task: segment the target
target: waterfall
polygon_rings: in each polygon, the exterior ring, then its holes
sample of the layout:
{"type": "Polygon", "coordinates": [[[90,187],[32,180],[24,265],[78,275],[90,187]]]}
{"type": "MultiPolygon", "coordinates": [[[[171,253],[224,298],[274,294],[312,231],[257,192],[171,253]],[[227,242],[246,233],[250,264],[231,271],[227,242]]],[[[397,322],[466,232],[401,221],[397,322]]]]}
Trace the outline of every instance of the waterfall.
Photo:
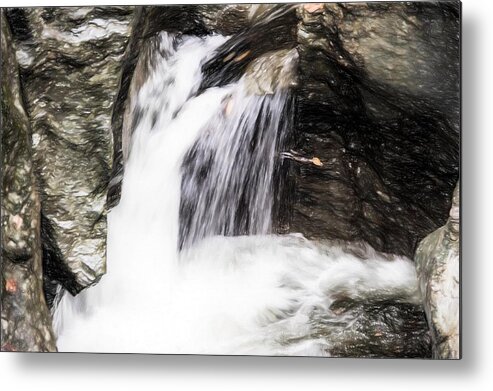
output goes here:
{"type": "Polygon", "coordinates": [[[283,91],[261,96],[250,94],[241,83],[229,98],[223,112],[219,113],[206,131],[201,135],[187,156],[182,185],[181,228],[181,243],[186,247],[204,237],[216,235],[240,235],[265,234],[270,232],[274,193],[273,184],[274,172],[277,165],[278,147],[287,131],[291,114],[287,111],[289,98],[287,93],[283,91]]]}
{"type": "Polygon", "coordinates": [[[226,39],[220,36],[197,37],[179,36],[163,33],[150,74],[138,93],[134,114],[135,127],[130,156],[126,164],[120,204],[109,213],[108,256],[107,273],[98,284],[75,297],[63,295],[54,314],[59,351],[167,353],[330,355],[331,345],[346,338],[343,331],[356,322],[361,313],[333,309],[332,305],[342,297],[354,300],[392,300],[417,304],[419,300],[413,264],[405,258],[384,256],[366,246],[358,247],[363,257],[334,244],[310,241],[298,234],[277,236],[271,233],[274,192],[273,177],[277,168],[277,157],[283,136],[289,126],[289,94],[281,89],[262,95],[250,93],[245,76],[235,83],[197,93],[202,80],[201,66],[226,39]]]}

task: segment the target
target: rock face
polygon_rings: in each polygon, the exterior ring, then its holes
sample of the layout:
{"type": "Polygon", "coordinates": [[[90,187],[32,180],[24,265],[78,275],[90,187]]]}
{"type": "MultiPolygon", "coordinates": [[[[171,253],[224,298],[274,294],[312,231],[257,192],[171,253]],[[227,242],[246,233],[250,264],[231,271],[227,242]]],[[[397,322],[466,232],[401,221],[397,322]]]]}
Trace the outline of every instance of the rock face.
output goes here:
{"type": "Polygon", "coordinates": [[[338,330],[332,325],[321,325],[317,331],[322,336],[331,341],[332,346],[329,353],[334,357],[397,358],[431,358],[432,354],[431,350],[430,337],[422,307],[421,305],[391,301],[369,301],[363,302],[341,299],[331,304],[331,310],[343,313],[347,316],[348,321],[340,326],[344,331],[338,330]],[[364,315],[355,317],[351,315],[357,312],[364,315]]]}
{"type": "Polygon", "coordinates": [[[7,14],[14,35],[28,115],[31,121],[35,171],[41,195],[45,272],[47,287],[58,282],[73,294],[98,281],[105,271],[106,233],[106,197],[113,156],[113,143],[110,123],[112,107],[118,87],[120,64],[128,39],[133,9],[129,7],[76,7],[72,8],[56,7],[50,8],[10,9],[7,14]]]}
{"type": "Polygon", "coordinates": [[[1,66],[2,86],[1,97],[2,119],[2,172],[1,225],[2,236],[1,288],[1,332],[0,351],[56,351],[55,340],[51,325],[51,317],[44,299],[42,281],[42,253],[40,235],[40,201],[36,189],[33,168],[30,124],[23,106],[19,80],[18,67],[12,42],[10,31],[2,10],[1,17],[1,66]]]}
{"type": "Polygon", "coordinates": [[[458,122],[459,102],[459,3],[345,3],[311,4],[298,7],[299,22],[297,33],[300,68],[296,121],[291,144],[292,151],[306,159],[290,160],[286,187],[292,200],[285,225],[286,231],[301,232],[311,238],[334,238],[348,240],[364,240],[380,251],[412,256],[419,241],[445,222],[452,192],[458,178],[459,146],[458,122]],[[321,164],[311,164],[315,156],[321,164]]]}
{"type": "Polygon", "coordinates": [[[343,48],[358,67],[364,70],[369,79],[382,83],[394,93],[408,94],[426,101],[446,114],[455,130],[459,130],[458,57],[458,40],[460,13],[460,6],[458,2],[427,3],[411,2],[389,2],[387,3],[349,4],[327,4],[326,23],[335,24],[343,48]]]}
{"type": "Polygon", "coordinates": [[[456,359],[460,358],[460,342],[459,338],[460,314],[460,288],[459,284],[460,272],[460,220],[459,183],[454,192],[452,205],[447,223],[429,235],[420,243],[415,256],[416,266],[428,322],[432,333],[433,345],[433,357],[438,358],[451,358],[456,359]]]}

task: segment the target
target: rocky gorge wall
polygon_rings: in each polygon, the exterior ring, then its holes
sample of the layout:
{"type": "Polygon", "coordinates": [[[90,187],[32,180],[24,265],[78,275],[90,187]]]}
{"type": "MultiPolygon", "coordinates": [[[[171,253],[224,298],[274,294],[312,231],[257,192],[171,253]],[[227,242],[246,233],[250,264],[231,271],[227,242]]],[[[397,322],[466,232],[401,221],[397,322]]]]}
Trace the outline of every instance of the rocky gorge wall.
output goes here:
{"type": "Polygon", "coordinates": [[[289,227],[290,231],[300,231],[313,238],[328,237],[349,240],[364,240],[380,251],[412,256],[419,241],[430,232],[444,224],[458,177],[459,149],[458,123],[459,101],[459,64],[458,11],[455,4],[407,3],[393,3],[343,4],[332,3],[323,5],[299,8],[298,48],[300,55],[300,87],[298,91],[297,122],[292,147],[300,156],[317,156],[322,164],[293,164],[289,169],[294,193],[289,227]]]}
{"type": "Polygon", "coordinates": [[[2,11],[1,18],[1,72],[2,82],[1,99],[2,115],[1,119],[2,135],[1,149],[2,161],[1,242],[2,249],[1,260],[1,336],[0,351],[55,351],[56,347],[51,322],[51,318],[43,292],[42,257],[40,230],[41,226],[40,211],[40,197],[36,187],[33,169],[33,154],[31,142],[31,126],[23,105],[17,63],[11,35],[2,11]]]}
{"type": "Polygon", "coordinates": [[[133,11],[132,7],[58,7],[50,8],[12,9],[5,11],[14,37],[26,110],[31,121],[34,170],[41,199],[43,256],[46,287],[50,302],[56,285],[60,284],[73,294],[94,283],[105,273],[106,239],[106,206],[107,188],[112,165],[113,139],[109,131],[113,101],[118,88],[121,62],[127,43],[133,11]]]}
{"type": "MultiPolygon", "coordinates": [[[[156,36],[160,31],[199,35],[219,33],[233,36],[202,69],[207,76],[202,88],[229,83],[262,61],[273,71],[278,53],[296,49],[298,56],[298,76],[289,82],[295,101],[295,123],[280,160],[278,203],[274,212],[277,233],[300,232],[309,238],[367,242],[379,251],[413,257],[420,241],[446,223],[459,174],[459,53],[460,3],[446,3],[372,3],[364,4],[246,5],[53,8],[11,9],[6,11],[20,72],[20,93],[30,126],[31,156],[41,207],[40,219],[45,294],[50,305],[58,285],[74,294],[96,282],[105,273],[106,215],[108,208],[118,204],[121,181],[135,123],[129,122],[136,92],[145,79],[156,48],[156,36]]],[[[433,252],[432,245],[420,245],[416,258],[423,265],[433,252]]],[[[433,330],[433,298],[425,295],[429,321],[433,330]]],[[[430,272],[420,274],[424,285],[432,279],[430,272]]]]}

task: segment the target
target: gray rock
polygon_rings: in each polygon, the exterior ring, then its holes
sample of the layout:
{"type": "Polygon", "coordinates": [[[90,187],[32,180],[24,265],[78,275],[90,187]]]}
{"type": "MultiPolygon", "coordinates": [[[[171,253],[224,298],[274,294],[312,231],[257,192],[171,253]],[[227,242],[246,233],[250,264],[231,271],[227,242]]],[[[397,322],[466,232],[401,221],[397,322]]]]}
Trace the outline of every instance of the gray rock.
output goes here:
{"type": "Polygon", "coordinates": [[[280,7],[279,4],[221,4],[215,5],[210,4],[206,5],[197,5],[197,13],[202,23],[206,26],[208,30],[225,35],[231,35],[239,32],[249,27],[256,22],[261,20],[269,15],[273,11],[280,7]]]}
{"type": "Polygon", "coordinates": [[[10,23],[14,28],[17,57],[22,69],[22,81],[27,109],[33,129],[32,140],[36,176],[41,194],[46,271],[48,279],[60,283],[73,294],[94,283],[105,273],[106,233],[106,205],[107,187],[113,159],[113,143],[111,129],[111,113],[120,78],[120,65],[128,40],[133,9],[129,7],[57,7],[45,8],[13,9],[9,12],[10,23]]]}
{"type": "Polygon", "coordinates": [[[388,2],[388,3],[326,3],[324,16],[326,23],[335,25],[343,48],[358,67],[365,70],[369,78],[376,80],[391,88],[430,100],[451,118],[458,132],[459,118],[459,98],[458,94],[460,74],[459,69],[459,57],[457,51],[457,40],[459,16],[459,6],[457,2],[439,3],[388,2]]]}
{"type": "Polygon", "coordinates": [[[286,49],[269,52],[258,57],[250,63],[245,72],[245,76],[249,93],[257,95],[266,95],[273,94],[275,90],[280,89],[285,90],[296,85],[296,75],[298,54],[295,49],[286,49]]]}
{"type": "Polygon", "coordinates": [[[31,128],[22,101],[18,69],[10,31],[2,9],[1,16],[1,65],[2,89],[1,96],[2,118],[2,164],[1,235],[2,258],[1,267],[1,332],[0,351],[56,351],[55,338],[52,330],[51,317],[44,298],[42,282],[42,255],[40,235],[40,201],[36,189],[33,167],[31,141],[31,128]]]}
{"type": "Polygon", "coordinates": [[[460,216],[459,183],[454,192],[452,205],[447,223],[426,237],[420,244],[416,252],[415,259],[420,287],[424,300],[424,305],[432,335],[433,345],[433,354],[435,358],[451,358],[456,359],[460,358],[460,270],[460,216]]]}

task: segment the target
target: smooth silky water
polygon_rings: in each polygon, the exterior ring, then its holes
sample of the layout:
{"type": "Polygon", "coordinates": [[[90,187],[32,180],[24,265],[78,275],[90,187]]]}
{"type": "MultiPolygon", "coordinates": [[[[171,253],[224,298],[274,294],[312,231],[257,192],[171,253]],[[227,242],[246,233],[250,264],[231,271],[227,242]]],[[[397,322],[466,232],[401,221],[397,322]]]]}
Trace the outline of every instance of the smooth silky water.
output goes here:
{"type": "Polygon", "coordinates": [[[179,38],[163,33],[160,37],[160,48],[152,71],[138,93],[136,105],[141,113],[133,138],[130,156],[125,167],[121,201],[108,215],[108,271],[98,284],[73,297],[64,293],[56,307],[54,318],[59,351],[107,352],[298,355],[330,355],[331,345],[345,338],[344,331],[360,314],[336,311],[330,306],[342,297],[354,300],[387,300],[415,304],[419,303],[414,265],[406,258],[382,256],[366,246],[363,259],[337,246],[307,240],[300,234],[272,235],[273,176],[278,145],[286,128],[285,114],[289,98],[286,92],[278,91],[266,96],[249,95],[244,78],[233,84],[209,89],[196,95],[202,79],[201,66],[226,39],[220,36],[179,38]],[[180,234],[180,206],[187,220],[180,234]],[[240,215],[235,211],[241,207],[246,211],[240,215]],[[200,170],[204,165],[208,167],[206,175],[200,170]]]}

